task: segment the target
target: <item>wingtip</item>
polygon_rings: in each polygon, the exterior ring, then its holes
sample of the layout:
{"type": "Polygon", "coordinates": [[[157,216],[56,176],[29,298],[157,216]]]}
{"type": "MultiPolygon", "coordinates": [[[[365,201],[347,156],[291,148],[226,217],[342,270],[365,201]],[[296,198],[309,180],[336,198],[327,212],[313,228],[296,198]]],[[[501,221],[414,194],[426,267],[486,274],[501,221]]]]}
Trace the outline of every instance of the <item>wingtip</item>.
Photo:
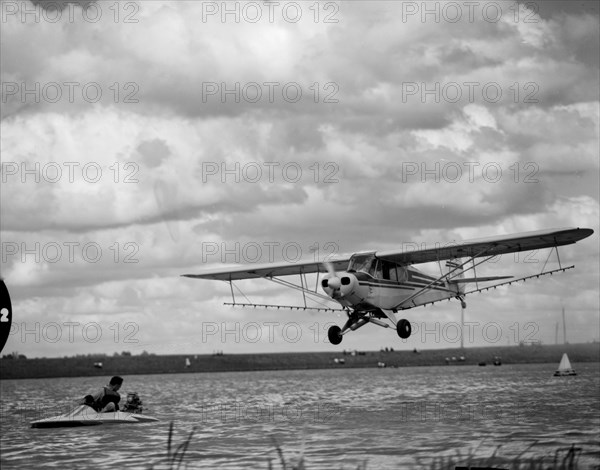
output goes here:
{"type": "Polygon", "coordinates": [[[594,230],[590,228],[580,228],[578,227],[577,229],[582,235],[580,239],[580,240],[588,237],[594,234],[594,230]]]}

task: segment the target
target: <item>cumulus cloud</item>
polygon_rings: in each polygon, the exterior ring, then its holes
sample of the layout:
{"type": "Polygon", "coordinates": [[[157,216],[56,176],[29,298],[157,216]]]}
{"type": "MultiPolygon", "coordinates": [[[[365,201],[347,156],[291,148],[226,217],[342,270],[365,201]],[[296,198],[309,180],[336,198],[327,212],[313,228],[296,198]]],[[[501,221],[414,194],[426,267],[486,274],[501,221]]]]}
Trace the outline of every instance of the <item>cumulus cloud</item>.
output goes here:
{"type": "MultiPolygon", "coordinates": [[[[43,321],[49,308],[61,314],[61,321],[135,321],[147,346],[176,352],[172,338],[185,339],[177,331],[193,331],[196,322],[222,317],[234,321],[248,317],[220,306],[228,287],[178,278],[178,274],[237,260],[234,255],[206,257],[207,246],[235,250],[236,245],[276,246],[275,259],[284,259],[283,247],[292,242],[306,259],[332,252],[344,255],[360,250],[392,249],[408,242],[459,240],[552,227],[583,226],[598,230],[598,14],[593,5],[558,2],[503,8],[494,22],[477,10],[472,19],[465,8],[459,21],[449,21],[441,2],[437,18],[405,10],[411,2],[347,2],[318,14],[306,6],[295,23],[277,9],[271,21],[265,8],[260,21],[235,20],[203,10],[208,2],[121,2],[115,10],[93,2],[15,2],[18,8],[38,9],[42,22],[12,11],[2,26],[2,235],[3,247],[2,274],[13,294],[15,311],[28,321],[43,321]],[[166,311],[170,317],[169,336],[157,325],[166,311]],[[103,15],[96,21],[89,16],[100,9],[103,15]]],[[[581,265],[597,261],[576,279],[582,292],[579,318],[597,324],[598,257],[598,247],[588,240],[565,251],[581,265]]],[[[485,305],[490,319],[519,301],[540,322],[554,289],[568,296],[568,282],[548,289],[542,283],[515,293],[505,291],[485,305]]],[[[288,292],[250,282],[262,303],[291,303],[288,292]]],[[[392,338],[384,331],[365,333],[366,327],[348,341],[375,346],[392,338]]],[[[260,344],[266,349],[322,349],[322,343],[260,344]]],[[[436,306],[431,317],[454,318],[453,306],[436,306]]],[[[36,346],[36,354],[61,355],[54,345],[36,346]]],[[[252,351],[252,344],[235,344],[236,351],[252,351]]],[[[272,314],[261,310],[256,318],[268,322],[272,314]]],[[[301,325],[307,328],[316,317],[307,314],[301,325]]],[[[29,348],[12,338],[14,350],[29,348]]],[[[474,300],[477,309],[489,301],[474,300]]],[[[79,351],[92,347],[80,342],[79,351]]]]}

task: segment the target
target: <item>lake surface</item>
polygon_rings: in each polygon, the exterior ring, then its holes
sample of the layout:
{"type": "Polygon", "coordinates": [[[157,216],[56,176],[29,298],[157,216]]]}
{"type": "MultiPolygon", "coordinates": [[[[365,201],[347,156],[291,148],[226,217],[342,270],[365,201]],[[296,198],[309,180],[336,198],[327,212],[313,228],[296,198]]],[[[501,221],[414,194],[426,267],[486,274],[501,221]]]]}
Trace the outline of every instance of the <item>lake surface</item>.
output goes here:
{"type": "Polygon", "coordinates": [[[280,468],[275,442],[280,446],[288,463],[303,455],[308,470],[353,468],[366,463],[366,469],[425,468],[437,457],[471,453],[486,458],[498,448],[503,457],[538,456],[549,461],[558,449],[575,444],[583,449],[578,461],[583,469],[600,466],[600,364],[575,364],[578,377],[552,378],[556,363],[492,367],[453,366],[382,369],[353,369],[282,371],[127,376],[120,394],[137,390],[144,403],[144,413],[161,419],[159,423],[107,425],[77,428],[30,429],[30,421],[63,413],[78,397],[105,384],[96,377],[0,381],[1,469],[52,468],[160,468],[167,449],[169,422],[174,421],[174,445],[182,443],[194,426],[195,430],[185,456],[188,468],[267,469],[271,458],[274,468],[280,468]]]}

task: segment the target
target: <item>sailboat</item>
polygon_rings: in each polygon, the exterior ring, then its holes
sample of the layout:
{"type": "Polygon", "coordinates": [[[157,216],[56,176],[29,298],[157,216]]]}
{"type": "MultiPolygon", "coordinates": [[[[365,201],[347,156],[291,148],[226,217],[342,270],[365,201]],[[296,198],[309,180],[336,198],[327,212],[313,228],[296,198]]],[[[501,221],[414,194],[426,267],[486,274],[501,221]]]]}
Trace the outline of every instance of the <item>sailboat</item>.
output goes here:
{"type": "Polygon", "coordinates": [[[554,376],[569,376],[576,375],[575,371],[571,366],[570,362],[566,353],[563,353],[558,369],[555,371],[554,376]]]}

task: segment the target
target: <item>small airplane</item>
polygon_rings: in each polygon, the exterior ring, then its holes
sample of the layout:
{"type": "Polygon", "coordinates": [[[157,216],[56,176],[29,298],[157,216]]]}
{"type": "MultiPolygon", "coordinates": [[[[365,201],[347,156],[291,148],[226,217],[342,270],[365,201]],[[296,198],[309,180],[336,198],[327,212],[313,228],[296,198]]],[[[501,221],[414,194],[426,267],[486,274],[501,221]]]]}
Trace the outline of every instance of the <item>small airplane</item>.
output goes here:
{"type": "Polygon", "coordinates": [[[398,335],[404,339],[411,335],[411,323],[406,319],[401,317],[401,311],[454,298],[460,300],[462,308],[466,308],[465,295],[480,292],[508,284],[572,269],[574,265],[562,267],[557,247],[574,243],[592,235],[594,230],[586,228],[565,228],[529,232],[466,241],[448,246],[409,251],[399,250],[355,253],[348,258],[331,260],[322,262],[314,261],[295,263],[284,262],[207,271],[200,274],[184,274],[183,277],[228,281],[231,288],[232,302],[224,304],[232,306],[345,312],[349,318],[342,327],[335,325],[328,329],[328,340],[335,345],[340,344],[344,335],[370,323],[386,328],[394,325],[398,335]],[[275,305],[248,303],[236,303],[233,282],[245,279],[261,278],[303,292],[304,306],[275,305]],[[552,249],[540,273],[518,278],[511,276],[493,276],[477,277],[475,268],[500,255],[548,248],[552,249]],[[412,265],[437,262],[442,273],[436,277],[419,271],[412,265]],[[306,304],[307,296],[313,300],[333,300],[339,303],[343,308],[315,307],[306,304]],[[547,260],[555,250],[559,269],[545,270],[547,260]],[[317,273],[315,288],[310,288],[305,275],[317,273]],[[281,278],[297,274],[301,280],[299,284],[281,278]],[[326,295],[318,292],[319,275],[326,272],[320,284],[326,295]],[[475,277],[464,277],[465,273],[472,270],[475,277]],[[480,286],[479,283],[495,282],[493,285],[480,286]],[[466,284],[475,284],[475,288],[467,290],[466,284]],[[445,273],[440,264],[444,261],[446,269],[445,273]]]}

